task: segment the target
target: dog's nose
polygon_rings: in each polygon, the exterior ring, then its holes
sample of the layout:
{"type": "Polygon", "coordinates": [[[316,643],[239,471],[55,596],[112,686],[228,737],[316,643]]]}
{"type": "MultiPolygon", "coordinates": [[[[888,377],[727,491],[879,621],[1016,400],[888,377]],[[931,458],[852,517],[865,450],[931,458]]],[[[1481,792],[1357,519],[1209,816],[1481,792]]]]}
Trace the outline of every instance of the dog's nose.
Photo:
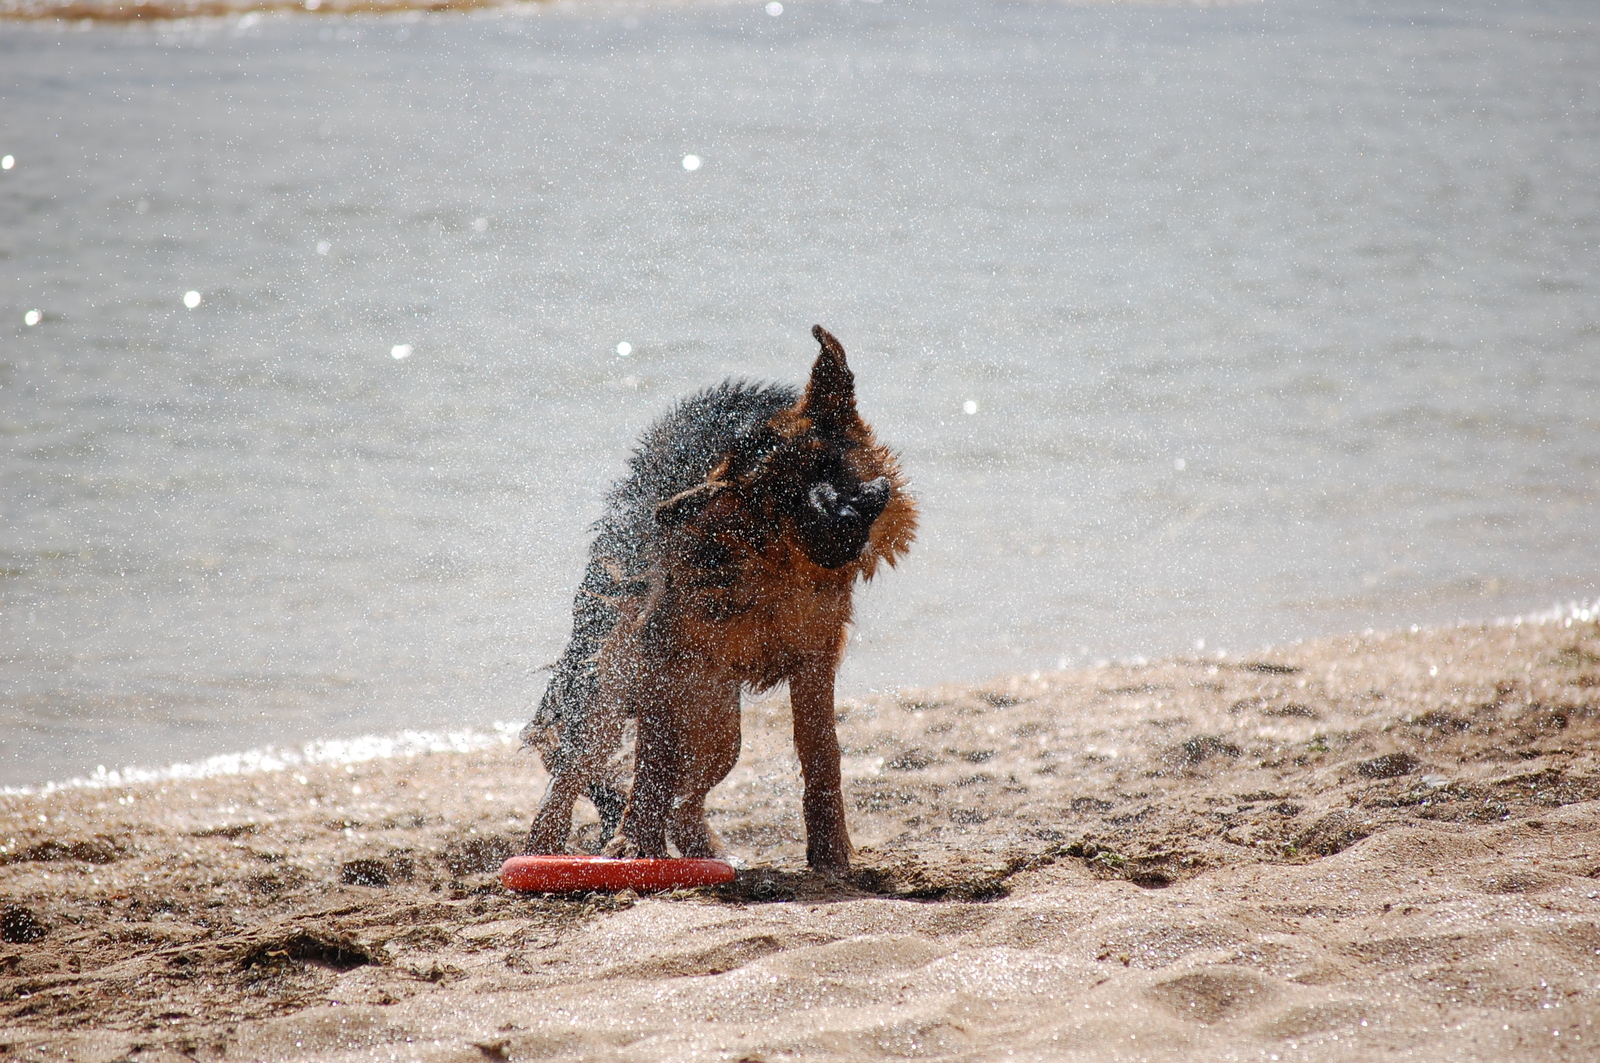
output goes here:
{"type": "Polygon", "coordinates": [[[870,520],[875,520],[887,505],[891,491],[889,480],[881,476],[871,481],[862,484],[853,501],[856,508],[870,520]]]}

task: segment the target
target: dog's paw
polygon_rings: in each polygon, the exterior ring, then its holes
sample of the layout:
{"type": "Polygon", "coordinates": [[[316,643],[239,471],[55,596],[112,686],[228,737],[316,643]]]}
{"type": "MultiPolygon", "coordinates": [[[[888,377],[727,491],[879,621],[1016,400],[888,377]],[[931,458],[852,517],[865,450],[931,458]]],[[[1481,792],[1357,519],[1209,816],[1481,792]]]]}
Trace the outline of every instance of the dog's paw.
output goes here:
{"type": "Polygon", "coordinates": [[[660,859],[669,856],[664,845],[657,847],[648,847],[631,838],[620,835],[611,840],[601,851],[601,855],[613,858],[636,859],[660,859]]]}
{"type": "Polygon", "coordinates": [[[841,834],[824,834],[808,839],[807,852],[807,864],[814,871],[825,873],[843,873],[849,870],[853,850],[847,835],[841,834]]]}
{"type": "Polygon", "coordinates": [[[567,852],[567,839],[564,832],[541,825],[536,825],[529,836],[524,848],[524,855],[559,855],[567,852]]]}
{"type": "Polygon", "coordinates": [[[725,847],[721,840],[702,819],[692,824],[680,825],[671,832],[671,843],[683,857],[722,859],[725,854],[725,847]]]}

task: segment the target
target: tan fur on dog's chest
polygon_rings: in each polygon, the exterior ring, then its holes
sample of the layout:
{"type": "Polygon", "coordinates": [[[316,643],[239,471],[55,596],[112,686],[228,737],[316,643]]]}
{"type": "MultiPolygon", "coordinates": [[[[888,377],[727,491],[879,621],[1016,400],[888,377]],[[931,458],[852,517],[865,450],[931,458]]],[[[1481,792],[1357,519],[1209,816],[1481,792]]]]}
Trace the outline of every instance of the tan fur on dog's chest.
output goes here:
{"type": "Polygon", "coordinates": [[[673,643],[677,653],[702,659],[707,669],[758,690],[768,689],[792,675],[803,660],[835,656],[842,648],[843,632],[851,617],[851,593],[855,570],[829,570],[808,562],[798,548],[782,540],[765,554],[745,558],[738,578],[728,587],[696,586],[688,579],[679,585],[674,604],[673,643]]]}

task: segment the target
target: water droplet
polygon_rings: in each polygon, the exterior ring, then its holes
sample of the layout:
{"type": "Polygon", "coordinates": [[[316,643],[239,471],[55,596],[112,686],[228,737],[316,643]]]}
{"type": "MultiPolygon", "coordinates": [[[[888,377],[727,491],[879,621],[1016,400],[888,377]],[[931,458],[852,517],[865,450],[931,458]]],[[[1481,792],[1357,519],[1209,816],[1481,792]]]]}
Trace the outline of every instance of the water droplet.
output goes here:
{"type": "Polygon", "coordinates": [[[625,357],[629,356],[632,352],[633,348],[630,342],[623,341],[618,343],[615,349],[618,356],[625,357]]]}
{"type": "Polygon", "coordinates": [[[31,309],[25,313],[24,318],[25,325],[30,327],[37,325],[42,319],[41,312],[35,309],[31,309]]]}
{"type": "Polygon", "coordinates": [[[0,158],[0,170],[9,170],[13,168],[15,164],[15,159],[13,155],[8,154],[0,158]]]}
{"type": "Polygon", "coordinates": [[[702,160],[700,156],[693,154],[688,154],[683,157],[682,162],[682,167],[687,171],[693,172],[699,169],[702,164],[702,160]]]}
{"type": "Polygon", "coordinates": [[[768,15],[775,18],[781,15],[784,9],[782,3],[773,0],[765,5],[765,10],[768,15]]]}
{"type": "Polygon", "coordinates": [[[316,252],[320,255],[327,256],[331,250],[332,245],[330,241],[322,240],[316,244],[316,252]]]}
{"type": "Polygon", "coordinates": [[[183,303],[188,309],[193,309],[199,306],[202,301],[202,296],[198,291],[190,290],[183,295],[183,303]]]}
{"type": "Polygon", "coordinates": [[[966,400],[963,404],[963,412],[968,415],[975,415],[978,410],[978,403],[974,400],[966,400]]]}
{"type": "Polygon", "coordinates": [[[1186,459],[1180,457],[1175,459],[1173,464],[1175,471],[1185,471],[1186,467],[1186,459]]]}
{"type": "Polygon", "coordinates": [[[413,352],[413,346],[410,344],[397,344],[392,347],[390,353],[392,358],[397,361],[407,359],[413,352]]]}
{"type": "Polygon", "coordinates": [[[321,6],[322,0],[303,0],[303,6],[308,11],[317,11],[321,6]]]}
{"type": "Polygon", "coordinates": [[[488,217],[478,217],[473,221],[472,226],[475,231],[481,233],[487,230],[489,223],[488,217]]]}

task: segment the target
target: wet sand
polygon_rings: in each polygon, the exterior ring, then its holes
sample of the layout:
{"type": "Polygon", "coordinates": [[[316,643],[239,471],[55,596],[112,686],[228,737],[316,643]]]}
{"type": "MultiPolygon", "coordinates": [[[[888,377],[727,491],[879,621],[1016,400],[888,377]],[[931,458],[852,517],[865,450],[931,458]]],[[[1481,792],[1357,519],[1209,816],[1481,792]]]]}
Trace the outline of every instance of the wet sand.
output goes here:
{"type": "Polygon", "coordinates": [[[846,705],[841,726],[858,861],[849,877],[828,879],[804,871],[796,775],[782,697],[747,706],[745,757],[713,798],[713,824],[747,868],[735,885],[668,896],[545,898],[507,894],[492,873],[516,845],[544,780],[533,759],[508,748],[199,780],[0,796],[0,1059],[637,1059],[1430,1059],[1595,1059],[1600,1046],[1600,625],[1581,617],[1309,641],[1248,657],[1171,659],[899,694],[846,705]]]}

